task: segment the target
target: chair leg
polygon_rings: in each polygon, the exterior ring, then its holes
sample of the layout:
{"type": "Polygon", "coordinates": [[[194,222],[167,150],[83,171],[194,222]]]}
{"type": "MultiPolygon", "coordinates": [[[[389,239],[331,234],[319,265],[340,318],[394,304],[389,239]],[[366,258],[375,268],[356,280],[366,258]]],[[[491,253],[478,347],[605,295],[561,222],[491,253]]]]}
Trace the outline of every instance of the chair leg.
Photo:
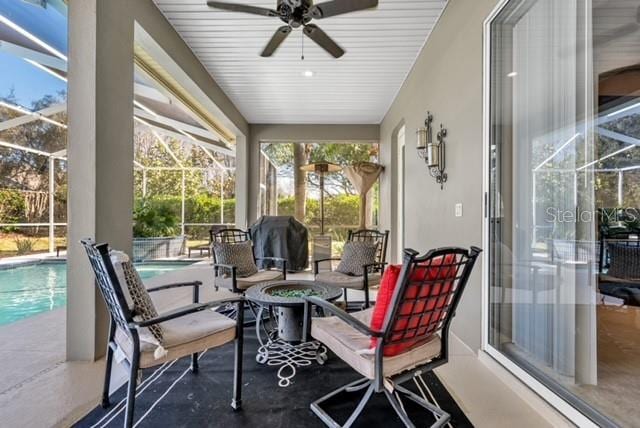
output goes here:
{"type": "Polygon", "coordinates": [[[344,295],[345,311],[349,310],[348,309],[348,305],[347,294],[348,289],[346,288],[344,288],[344,295]]]}
{"type": "Polygon", "coordinates": [[[191,370],[193,374],[198,373],[199,369],[198,358],[198,353],[194,353],[193,355],[192,353],[191,370]]]}
{"type": "Polygon", "coordinates": [[[243,341],[244,319],[244,308],[241,302],[238,306],[238,318],[236,321],[236,337],[235,344],[234,367],[233,396],[231,406],[236,411],[241,409],[242,399],[241,400],[242,378],[243,354],[243,341]]]}
{"type": "Polygon", "coordinates": [[[317,400],[311,404],[311,409],[328,427],[335,428],[346,428],[350,427],[361,413],[367,403],[370,399],[375,389],[373,383],[368,378],[367,380],[359,379],[333,391],[317,400]],[[346,421],[344,425],[341,425],[337,422],[321,408],[321,403],[322,403],[343,392],[349,392],[363,389],[367,386],[367,390],[355,409],[346,421]]]}
{"type": "Polygon", "coordinates": [[[364,289],[365,298],[364,309],[368,309],[370,307],[370,303],[369,290],[368,284],[365,284],[364,289]]]}
{"type": "Polygon", "coordinates": [[[408,428],[415,428],[415,425],[411,421],[400,403],[395,396],[386,389],[384,389],[384,393],[390,403],[395,411],[402,421],[404,425],[408,428]]]}
{"type": "Polygon", "coordinates": [[[436,422],[429,428],[438,428],[443,426],[449,422],[451,417],[449,413],[446,412],[440,408],[429,402],[422,397],[403,387],[396,385],[395,389],[400,393],[406,395],[409,399],[413,401],[417,404],[429,411],[436,417],[436,422]]]}
{"type": "Polygon", "coordinates": [[[133,426],[134,412],[138,370],[139,368],[139,356],[134,351],[134,356],[131,362],[130,373],[128,386],[126,406],[125,421],[124,428],[129,428],[133,426]]]}
{"type": "Polygon", "coordinates": [[[111,347],[111,340],[110,340],[107,347],[106,364],[105,369],[105,373],[101,405],[104,408],[108,408],[110,405],[109,392],[113,358],[114,351],[111,347]]]}

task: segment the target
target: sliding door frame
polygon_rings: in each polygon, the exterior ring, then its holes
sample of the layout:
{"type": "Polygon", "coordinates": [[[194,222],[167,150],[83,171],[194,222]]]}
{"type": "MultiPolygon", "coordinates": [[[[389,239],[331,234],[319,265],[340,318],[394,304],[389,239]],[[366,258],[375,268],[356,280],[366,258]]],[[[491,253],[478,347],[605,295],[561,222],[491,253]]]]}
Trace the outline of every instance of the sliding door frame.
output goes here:
{"type": "Polygon", "coordinates": [[[482,288],[482,351],[486,353],[538,395],[573,423],[581,427],[599,427],[593,421],[578,410],[567,400],[571,397],[568,392],[564,397],[555,392],[530,374],[512,360],[489,343],[489,312],[491,251],[489,213],[490,182],[491,114],[491,25],[497,16],[510,1],[522,1],[520,0],[500,0],[494,9],[484,21],[483,36],[483,206],[483,246],[485,250],[483,259],[482,288]]]}

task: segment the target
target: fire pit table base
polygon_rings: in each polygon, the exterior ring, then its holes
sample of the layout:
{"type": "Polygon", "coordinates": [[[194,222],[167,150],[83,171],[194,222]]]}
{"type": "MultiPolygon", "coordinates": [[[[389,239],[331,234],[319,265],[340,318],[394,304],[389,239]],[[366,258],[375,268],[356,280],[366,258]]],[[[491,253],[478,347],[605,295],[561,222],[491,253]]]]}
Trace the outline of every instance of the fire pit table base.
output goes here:
{"type": "Polygon", "coordinates": [[[315,362],[322,365],[327,361],[327,349],[321,343],[316,341],[302,342],[303,333],[304,299],[295,295],[300,291],[308,293],[330,300],[336,300],[341,294],[341,290],[324,285],[308,281],[275,281],[254,286],[248,289],[245,294],[246,298],[258,307],[256,319],[256,333],[260,345],[256,357],[256,362],[270,366],[279,367],[277,374],[279,387],[286,387],[290,385],[297,372],[298,367],[308,366],[315,362]],[[265,318],[266,312],[270,315],[265,318]]]}

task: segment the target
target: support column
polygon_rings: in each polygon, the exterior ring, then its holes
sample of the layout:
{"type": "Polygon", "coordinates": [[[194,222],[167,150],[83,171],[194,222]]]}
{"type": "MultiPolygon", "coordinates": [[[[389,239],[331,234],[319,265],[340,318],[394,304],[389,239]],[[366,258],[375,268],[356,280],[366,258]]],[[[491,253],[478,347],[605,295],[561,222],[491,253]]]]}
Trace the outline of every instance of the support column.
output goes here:
{"type": "Polygon", "coordinates": [[[49,204],[49,241],[48,245],[50,253],[53,253],[55,249],[55,229],[54,225],[55,221],[55,214],[54,207],[55,199],[54,195],[55,189],[55,158],[49,156],[49,198],[48,202],[49,204]]]}
{"type": "Polygon", "coordinates": [[[185,234],[185,171],[186,170],[182,169],[181,174],[181,235],[184,236],[185,234]]]}
{"type": "Polygon", "coordinates": [[[80,239],[89,237],[130,253],[132,248],[132,218],[134,185],[133,172],[133,61],[134,23],[129,0],[70,0],[68,17],[69,27],[68,118],[68,177],[69,181],[68,242],[67,359],[92,361],[104,354],[109,319],[101,297],[94,284],[94,278],[83,248],[79,243],[80,239]]]}

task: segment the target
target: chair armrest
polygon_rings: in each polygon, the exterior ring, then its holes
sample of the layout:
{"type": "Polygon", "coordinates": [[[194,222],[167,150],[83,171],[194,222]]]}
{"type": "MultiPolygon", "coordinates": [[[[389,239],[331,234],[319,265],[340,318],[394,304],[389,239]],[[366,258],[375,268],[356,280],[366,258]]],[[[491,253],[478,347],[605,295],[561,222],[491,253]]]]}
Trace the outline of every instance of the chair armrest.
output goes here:
{"type": "Polygon", "coordinates": [[[199,303],[199,288],[203,283],[200,281],[190,281],[192,282],[174,283],[169,284],[148,288],[147,290],[149,293],[159,291],[189,286],[193,286],[193,303],[199,303]]]}
{"type": "Polygon", "coordinates": [[[370,329],[371,328],[346,312],[331,303],[316,296],[312,296],[310,297],[305,297],[305,313],[310,314],[309,305],[315,305],[330,313],[360,332],[370,337],[382,337],[384,333],[370,329]]]}
{"type": "Polygon", "coordinates": [[[172,283],[148,288],[147,287],[147,291],[150,292],[160,291],[169,289],[189,286],[198,287],[202,285],[202,281],[193,281],[191,282],[172,283]]]}
{"type": "Polygon", "coordinates": [[[278,257],[256,257],[256,260],[270,260],[276,262],[280,262],[281,266],[280,271],[281,271],[283,275],[283,279],[286,280],[287,264],[287,259],[278,257]]]}
{"type": "Polygon", "coordinates": [[[129,328],[146,327],[164,322],[184,316],[220,306],[225,304],[243,302],[245,298],[241,297],[235,297],[233,298],[222,299],[203,303],[198,303],[182,307],[165,313],[151,319],[142,321],[129,323],[129,328]]]}
{"type": "Polygon", "coordinates": [[[386,262],[373,262],[375,263],[371,263],[363,265],[363,268],[365,272],[368,272],[369,268],[376,267],[374,268],[379,268],[383,271],[388,263],[386,262]]]}
{"type": "Polygon", "coordinates": [[[232,285],[232,292],[236,293],[240,293],[240,291],[237,287],[237,266],[227,264],[215,263],[213,264],[214,270],[214,285],[216,285],[215,280],[218,276],[218,270],[221,268],[226,269],[231,271],[232,285]]]}
{"type": "Polygon", "coordinates": [[[341,258],[326,258],[322,259],[314,260],[314,273],[316,276],[319,272],[319,263],[329,261],[341,261],[341,258]]]}

